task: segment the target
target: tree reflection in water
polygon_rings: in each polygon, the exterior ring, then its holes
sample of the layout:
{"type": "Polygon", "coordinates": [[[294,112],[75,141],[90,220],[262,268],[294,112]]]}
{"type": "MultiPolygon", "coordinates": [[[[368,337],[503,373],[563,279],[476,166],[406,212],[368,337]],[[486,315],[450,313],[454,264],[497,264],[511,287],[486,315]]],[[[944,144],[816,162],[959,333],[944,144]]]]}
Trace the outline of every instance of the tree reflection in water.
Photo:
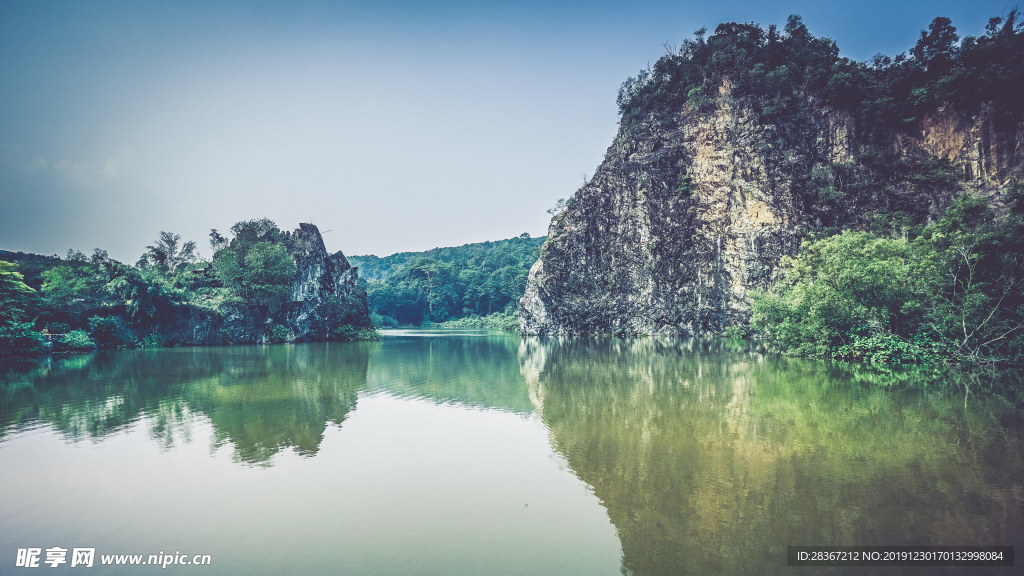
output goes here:
{"type": "Polygon", "coordinates": [[[133,424],[146,415],[151,435],[169,450],[177,439],[188,442],[190,426],[197,413],[208,417],[216,434],[213,449],[230,442],[237,462],[269,466],[273,455],[288,447],[304,455],[316,454],[328,423],[341,424],[356,404],[359,391],[365,387],[368,358],[375,343],[330,343],[289,346],[176,349],[104,353],[43,362],[30,372],[12,371],[4,376],[0,435],[24,423],[43,420],[72,440],[101,437],[133,424]]]}

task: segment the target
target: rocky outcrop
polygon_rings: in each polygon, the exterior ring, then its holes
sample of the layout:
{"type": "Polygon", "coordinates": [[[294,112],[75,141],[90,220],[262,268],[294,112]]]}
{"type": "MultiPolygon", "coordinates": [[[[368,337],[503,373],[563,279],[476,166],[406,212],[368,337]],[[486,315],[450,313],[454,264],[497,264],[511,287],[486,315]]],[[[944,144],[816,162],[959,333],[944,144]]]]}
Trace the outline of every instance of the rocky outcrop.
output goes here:
{"type": "Polygon", "coordinates": [[[331,339],[332,331],[341,326],[347,325],[364,328],[371,327],[365,293],[359,288],[357,269],[352,266],[341,251],[329,255],[317,226],[302,222],[296,230],[284,233],[284,243],[295,262],[297,270],[295,278],[292,283],[290,301],[286,308],[286,325],[292,330],[295,340],[331,339]]]}
{"type": "Polygon", "coordinates": [[[968,189],[992,198],[997,204],[1002,200],[1000,196],[1012,178],[1020,176],[1024,168],[1024,126],[1016,115],[998,109],[991,105],[983,105],[977,114],[970,114],[951,106],[943,107],[923,120],[918,137],[905,143],[909,146],[915,146],[930,154],[949,161],[957,170],[968,189]]]}
{"type": "MultiPolygon", "coordinates": [[[[594,177],[573,196],[566,210],[554,217],[539,262],[532,268],[520,309],[521,331],[532,334],[621,333],[687,335],[719,330],[747,313],[747,290],[768,285],[780,257],[794,251],[805,223],[789,164],[799,160],[771,146],[771,128],[759,125],[750,110],[731,98],[726,85],[713,112],[691,116],[676,127],[664,128],[655,118],[620,131],[594,177]]],[[[819,132],[813,138],[833,142],[834,156],[848,155],[845,138],[819,132]]]]}
{"type": "MultiPolygon", "coordinates": [[[[767,288],[776,278],[780,258],[794,253],[808,233],[825,228],[865,228],[900,201],[923,223],[940,214],[956,188],[915,190],[911,181],[879,183],[861,157],[867,139],[851,114],[819,104],[813,96],[803,95],[799,113],[776,123],[766,123],[751,99],[735,97],[727,79],[712,103],[698,110],[688,108],[667,119],[651,114],[644,120],[622,125],[601,166],[552,221],[538,262],[533,266],[519,309],[521,331],[526,334],[624,333],[685,336],[718,333],[749,318],[750,290],[767,288]],[[856,187],[849,184],[852,178],[863,178],[872,185],[856,187]]],[[[894,156],[938,158],[954,168],[965,189],[997,199],[1012,177],[1021,174],[1023,128],[1018,120],[984,108],[976,115],[944,109],[921,122],[919,134],[885,135],[886,147],[894,156]]]]}

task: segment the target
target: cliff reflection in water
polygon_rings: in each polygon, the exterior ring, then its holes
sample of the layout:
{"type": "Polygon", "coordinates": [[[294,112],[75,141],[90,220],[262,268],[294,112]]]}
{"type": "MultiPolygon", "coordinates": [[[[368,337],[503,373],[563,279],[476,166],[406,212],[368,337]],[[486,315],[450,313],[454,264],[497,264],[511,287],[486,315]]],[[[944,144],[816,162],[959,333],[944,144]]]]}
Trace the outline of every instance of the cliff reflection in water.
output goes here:
{"type": "Polygon", "coordinates": [[[274,454],[289,447],[304,455],[316,454],[328,423],[340,425],[355,406],[359,391],[364,388],[371,343],[319,344],[287,346],[176,349],[115,352],[46,361],[30,372],[11,371],[1,377],[0,438],[17,428],[45,422],[69,439],[99,438],[139,421],[145,415],[150,435],[169,448],[177,441],[189,441],[192,419],[203,413],[214,427],[214,449],[228,442],[233,446],[236,461],[267,466],[274,454]]]}
{"type": "MultiPolygon", "coordinates": [[[[605,506],[622,542],[624,571],[638,575],[687,574],[786,573],[787,545],[1024,545],[1024,467],[1022,463],[1021,412],[1000,397],[962,399],[943,393],[908,392],[852,383],[850,373],[822,363],[784,359],[728,342],[672,342],[656,340],[526,340],[519,349],[521,370],[555,447],[582,481],[591,485],[605,506]]],[[[859,574],[873,573],[862,567],[851,567],[859,574]]]]}

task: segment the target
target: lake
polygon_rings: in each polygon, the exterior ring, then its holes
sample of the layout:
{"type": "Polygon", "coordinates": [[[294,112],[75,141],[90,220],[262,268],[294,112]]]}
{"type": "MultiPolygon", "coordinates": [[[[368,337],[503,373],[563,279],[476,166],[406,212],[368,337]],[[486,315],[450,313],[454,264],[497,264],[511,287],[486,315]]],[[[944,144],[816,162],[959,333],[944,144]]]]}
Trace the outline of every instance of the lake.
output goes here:
{"type": "MultiPolygon", "coordinates": [[[[781,358],[743,342],[645,339],[531,339],[485,332],[390,331],[378,342],[145,350],[101,353],[4,368],[0,387],[0,573],[36,573],[16,566],[36,560],[43,574],[133,574],[137,573],[430,575],[509,574],[595,575],[964,573],[965,568],[787,567],[787,547],[814,545],[929,545],[1024,546],[1024,421],[1018,382],[976,377],[911,385],[856,367],[781,358]],[[169,566],[131,566],[132,557],[169,566]],[[84,567],[90,549],[94,566],[84,567]]],[[[1010,574],[1014,567],[980,567],[967,573],[1010,574]]]]}

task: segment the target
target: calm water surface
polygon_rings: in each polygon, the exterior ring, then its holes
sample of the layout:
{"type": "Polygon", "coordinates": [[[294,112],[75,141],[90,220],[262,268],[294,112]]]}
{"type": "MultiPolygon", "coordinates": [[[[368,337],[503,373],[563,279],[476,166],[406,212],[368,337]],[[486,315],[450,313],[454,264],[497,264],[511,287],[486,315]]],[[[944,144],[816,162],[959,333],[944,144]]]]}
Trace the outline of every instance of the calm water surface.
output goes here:
{"type": "MultiPolygon", "coordinates": [[[[980,379],[922,389],[882,385],[873,377],[828,364],[781,359],[735,343],[644,340],[523,340],[510,334],[391,332],[381,342],[109,352],[3,370],[0,392],[0,573],[36,573],[15,567],[18,548],[42,547],[41,573],[375,574],[578,574],[583,575],[964,573],[964,569],[787,568],[787,545],[1008,545],[1024,551],[1024,415],[1017,397],[981,392],[994,384],[980,379]],[[212,566],[100,566],[102,554],[211,554],[212,566]],[[97,549],[93,569],[42,564],[49,547],[97,549]]],[[[987,568],[967,573],[1011,574],[1016,568],[987,568]]]]}

